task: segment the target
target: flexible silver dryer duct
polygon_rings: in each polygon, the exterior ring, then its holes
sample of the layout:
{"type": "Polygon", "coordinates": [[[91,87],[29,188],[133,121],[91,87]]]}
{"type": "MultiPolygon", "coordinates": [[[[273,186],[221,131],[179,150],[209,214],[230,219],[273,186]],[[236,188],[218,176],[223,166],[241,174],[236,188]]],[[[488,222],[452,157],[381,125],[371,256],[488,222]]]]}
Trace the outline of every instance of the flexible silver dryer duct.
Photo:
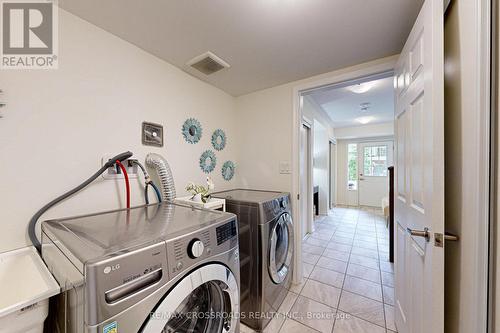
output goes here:
{"type": "Polygon", "coordinates": [[[158,154],[154,153],[151,153],[146,156],[145,163],[149,173],[157,181],[160,185],[162,195],[162,199],[166,201],[173,201],[176,197],[176,193],[174,181],[171,170],[168,163],[165,158],[158,154]]]}

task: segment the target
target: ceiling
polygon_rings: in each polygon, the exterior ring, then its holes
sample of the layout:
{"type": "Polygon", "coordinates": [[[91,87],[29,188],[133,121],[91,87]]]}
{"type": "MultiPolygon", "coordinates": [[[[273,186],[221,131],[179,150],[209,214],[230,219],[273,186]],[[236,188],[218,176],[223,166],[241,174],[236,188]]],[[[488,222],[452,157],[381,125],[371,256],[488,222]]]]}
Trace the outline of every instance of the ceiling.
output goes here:
{"type": "Polygon", "coordinates": [[[232,66],[207,77],[200,73],[200,78],[234,96],[240,95],[371,60],[399,53],[424,0],[380,0],[374,1],[354,0],[149,0],[145,1],[131,0],[59,0],[60,7],[134,44],[148,52],[182,69],[186,69],[186,62],[198,55],[210,50],[232,66]]]}
{"type": "Polygon", "coordinates": [[[357,120],[363,120],[370,124],[384,123],[393,121],[394,113],[393,76],[366,82],[359,85],[351,85],[343,87],[324,88],[313,91],[308,94],[308,98],[317,107],[326,112],[332,121],[334,128],[359,126],[364,124],[357,120]],[[365,111],[361,111],[361,103],[369,103],[368,109],[365,111]],[[352,89],[359,91],[369,87],[368,91],[361,93],[352,92],[352,89]]]}

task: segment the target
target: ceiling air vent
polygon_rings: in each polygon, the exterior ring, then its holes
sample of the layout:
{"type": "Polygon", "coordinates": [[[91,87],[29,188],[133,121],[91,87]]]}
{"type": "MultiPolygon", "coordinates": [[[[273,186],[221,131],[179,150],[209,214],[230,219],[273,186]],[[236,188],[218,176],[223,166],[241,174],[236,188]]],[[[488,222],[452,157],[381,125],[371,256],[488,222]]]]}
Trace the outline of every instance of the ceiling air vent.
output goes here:
{"type": "Polygon", "coordinates": [[[211,52],[207,52],[194,58],[187,63],[188,66],[193,68],[206,75],[210,75],[221,70],[225,68],[229,68],[230,66],[229,64],[211,52]]]}

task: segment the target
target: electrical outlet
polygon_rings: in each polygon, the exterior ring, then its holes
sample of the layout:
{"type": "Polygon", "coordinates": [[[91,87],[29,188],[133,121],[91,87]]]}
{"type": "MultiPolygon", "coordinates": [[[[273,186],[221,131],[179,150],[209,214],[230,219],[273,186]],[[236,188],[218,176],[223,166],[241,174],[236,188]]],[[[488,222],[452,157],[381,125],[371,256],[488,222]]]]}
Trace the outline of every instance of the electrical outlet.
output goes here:
{"type": "MultiPolygon", "coordinates": [[[[124,177],[120,167],[115,164],[114,166],[108,168],[102,175],[104,179],[123,179],[124,177]]],[[[122,163],[126,169],[128,175],[130,179],[138,177],[138,168],[137,164],[133,163],[134,159],[128,159],[122,162],[122,163]]],[[[103,157],[101,161],[101,165],[104,165],[113,155],[108,155],[103,157]]]]}

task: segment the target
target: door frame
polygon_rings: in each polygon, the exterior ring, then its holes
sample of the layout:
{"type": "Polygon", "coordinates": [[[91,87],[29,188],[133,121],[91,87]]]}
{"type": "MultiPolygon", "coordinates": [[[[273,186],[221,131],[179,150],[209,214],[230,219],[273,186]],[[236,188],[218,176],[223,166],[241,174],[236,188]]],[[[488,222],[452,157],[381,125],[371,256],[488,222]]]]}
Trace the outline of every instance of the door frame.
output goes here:
{"type": "Polygon", "coordinates": [[[337,140],[333,138],[330,138],[329,143],[329,197],[328,210],[334,208],[336,204],[337,193],[336,188],[337,176],[336,172],[337,160],[336,148],[337,150],[337,140]],[[334,159],[334,163],[332,165],[332,159],[334,159]]]}
{"type": "MultiPolygon", "coordinates": [[[[346,155],[345,159],[347,160],[347,146],[350,144],[354,144],[358,145],[358,149],[360,144],[374,142],[382,142],[389,141],[393,142],[393,159],[394,157],[394,143],[395,135],[383,135],[381,136],[375,136],[365,137],[346,139],[339,139],[346,145],[346,149],[345,153],[346,155]]],[[[356,174],[358,175],[358,186],[356,190],[347,190],[346,199],[345,205],[358,208],[361,206],[359,203],[359,153],[358,151],[358,156],[356,160],[358,170],[356,174]],[[349,199],[349,191],[356,192],[355,196],[356,200],[354,205],[349,199]]]]}
{"type": "MultiPolygon", "coordinates": [[[[471,305],[467,307],[467,319],[472,322],[466,327],[473,328],[473,332],[492,332],[500,327],[498,322],[493,328],[495,291],[499,291],[494,282],[494,272],[496,265],[494,253],[495,241],[495,222],[496,197],[494,182],[496,181],[497,155],[496,147],[497,133],[497,105],[495,100],[498,96],[496,70],[498,70],[496,36],[492,31],[498,32],[498,14],[497,2],[489,0],[479,0],[474,3],[474,8],[471,15],[467,17],[472,31],[469,37],[475,45],[473,53],[473,65],[475,76],[467,78],[466,85],[462,85],[462,89],[469,89],[473,90],[466,96],[473,99],[469,107],[476,112],[469,117],[463,117],[462,122],[467,124],[468,137],[472,137],[476,148],[463,156],[464,164],[468,166],[463,170],[474,170],[473,179],[467,186],[467,191],[474,200],[467,201],[467,210],[462,213],[462,223],[474,223],[474,228],[463,229],[468,233],[469,241],[467,248],[461,247],[462,252],[466,251],[470,253],[469,260],[459,262],[462,266],[466,267],[472,271],[471,280],[467,279],[473,290],[472,297],[466,300],[471,305]]],[[[454,222],[445,220],[445,228],[449,228],[454,222]]],[[[445,1],[445,12],[451,2],[445,1]]],[[[496,309],[500,316],[498,303],[496,309]]]]}
{"type": "MultiPolygon", "coordinates": [[[[308,147],[308,156],[306,157],[308,168],[308,175],[307,183],[309,184],[306,197],[307,203],[307,208],[309,212],[307,215],[308,218],[306,223],[307,229],[304,235],[314,232],[314,228],[313,201],[313,161],[314,137],[313,133],[314,129],[314,121],[304,116],[303,115],[301,126],[307,127],[309,132],[308,135],[309,144],[308,147]]],[[[300,237],[301,241],[303,238],[301,232],[300,237]]],[[[299,194],[300,192],[300,182],[299,184],[299,194]]],[[[299,175],[300,173],[300,164],[299,166],[299,175]]],[[[300,217],[302,215],[297,215],[300,217]]]]}
{"type": "Polygon", "coordinates": [[[476,298],[472,300],[473,308],[477,309],[477,316],[472,316],[476,332],[498,330],[500,323],[496,323],[493,328],[494,310],[500,308],[499,304],[493,306],[495,289],[500,287],[494,285],[493,278],[494,270],[496,264],[493,248],[498,245],[494,239],[498,221],[495,220],[497,193],[493,184],[499,178],[496,173],[498,148],[496,144],[498,130],[496,122],[498,118],[497,110],[498,84],[496,73],[498,69],[497,49],[498,45],[493,31],[498,32],[498,5],[496,1],[488,0],[478,0],[475,4],[475,15],[474,26],[476,49],[475,65],[476,73],[474,85],[476,88],[475,93],[474,108],[479,114],[475,119],[475,123],[473,129],[480,143],[475,156],[469,158],[478,160],[478,185],[472,189],[473,197],[478,199],[472,202],[474,214],[474,218],[478,224],[474,241],[475,245],[474,252],[476,267],[473,284],[476,288],[476,298]]]}
{"type": "MultiPolygon", "coordinates": [[[[490,71],[497,69],[496,59],[491,59],[491,52],[495,52],[496,43],[491,45],[491,33],[490,29],[493,19],[498,20],[496,11],[491,15],[492,8],[497,10],[496,5],[492,5],[490,0],[479,0],[476,5],[476,13],[475,30],[477,45],[476,69],[479,74],[476,79],[477,97],[474,102],[479,113],[477,120],[477,126],[473,127],[470,134],[480,138],[483,143],[477,151],[479,157],[480,165],[478,172],[479,185],[471,189],[474,197],[483,199],[472,202],[480,228],[475,236],[475,252],[474,257],[478,268],[475,272],[475,284],[478,288],[475,299],[471,300],[478,312],[482,314],[481,318],[473,319],[478,332],[485,332],[486,328],[491,332],[493,328],[495,288],[498,292],[497,299],[500,303],[500,268],[497,273],[492,269],[495,258],[494,253],[499,247],[496,239],[491,238],[497,231],[500,235],[500,228],[494,220],[490,225],[490,216],[496,216],[495,206],[497,197],[496,188],[490,185],[490,180],[495,180],[499,176],[494,173],[497,167],[495,152],[496,128],[495,119],[497,101],[491,96],[498,96],[496,81],[491,82],[490,71]]],[[[302,114],[300,99],[301,93],[308,90],[358,79],[376,74],[385,73],[393,71],[399,55],[395,55],[343,69],[301,81],[292,88],[292,198],[298,204],[298,193],[300,193],[299,152],[300,147],[299,143],[302,114]]],[[[293,283],[301,283],[303,279],[302,256],[302,242],[299,237],[295,237],[294,271],[293,278],[293,283]]],[[[300,216],[300,205],[295,203],[292,207],[293,216],[300,216]]],[[[301,234],[300,224],[296,223],[294,227],[296,234],[301,234]]],[[[500,304],[496,309],[500,317],[500,304]]]]}
{"type": "Polygon", "coordinates": [[[499,242],[500,238],[499,217],[499,210],[497,206],[500,202],[500,192],[499,179],[500,177],[499,146],[500,117],[498,109],[500,105],[500,42],[498,37],[500,32],[500,5],[495,1],[480,0],[483,10],[481,13],[489,19],[487,21],[478,14],[479,24],[481,26],[481,18],[485,21],[481,27],[491,27],[488,36],[491,43],[487,49],[484,45],[481,49],[482,58],[478,61],[485,67],[487,63],[491,72],[491,81],[489,87],[489,94],[483,97],[483,103],[489,102],[489,113],[487,114],[489,122],[490,156],[489,164],[490,166],[490,186],[488,194],[490,204],[488,213],[490,217],[489,236],[489,248],[490,252],[489,263],[489,267],[493,267],[488,271],[488,278],[489,282],[488,287],[488,333],[492,333],[496,331],[500,328],[500,268],[494,269],[496,262],[500,256],[500,249],[499,242]],[[490,58],[485,57],[486,53],[490,58]],[[490,38],[492,35],[497,37],[490,38]]]}
{"type": "MultiPolygon", "coordinates": [[[[348,85],[360,80],[366,80],[366,78],[371,76],[392,75],[399,55],[395,55],[340,70],[324,75],[320,75],[311,79],[300,81],[302,82],[292,88],[292,191],[292,196],[296,204],[292,205],[293,216],[301,216],[299,196],[300,192],[300,132],[303,116],[301,98],[301,94],[309,90],[336,85],[348,85]]],[[[302,241],[300,237],[296,237],[294,251],[295,254],[294,259],[293,282],[297,284],[303,282],[302,247],[302,241]]],[[[302,235],[301,223],[294,223],[294,230],[295,234],[302,235]]]]}

